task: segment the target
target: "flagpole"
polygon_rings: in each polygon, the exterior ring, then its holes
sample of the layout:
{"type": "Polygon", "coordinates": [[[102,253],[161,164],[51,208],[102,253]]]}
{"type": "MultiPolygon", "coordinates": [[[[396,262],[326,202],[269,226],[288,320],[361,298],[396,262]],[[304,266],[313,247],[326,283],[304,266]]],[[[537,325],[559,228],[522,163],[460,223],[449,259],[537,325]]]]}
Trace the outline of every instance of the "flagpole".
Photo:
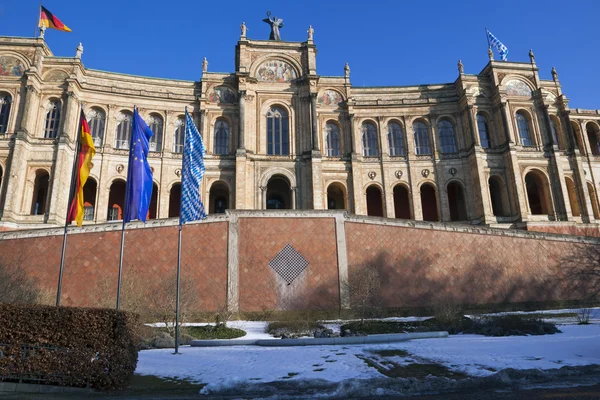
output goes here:
{"type": "Polygon", "coordinates": [[[70,188],[67,208],[64,227],[63,241],[60,264],[57,291],[56,306],[59,307],[60,303],[62,287],[62,281],[64,269],[66,248],[68,228],[70,223],[69,218],[75,190],[76,178],[78,174],[77,166],[80,153],[81,121],[81,112],[83,112],[83,105],[81,105],[78,127],[75,144],[75,151],[72,169],[70,188]]]}
{"type": "MultiPolygon", "coordinates": [[[[180,305],[180,292],[181,270],[181,255],[182,233],[182,214],[181,216],[182,209],[183,189],[184,167],[186,154],[185,153],[186,148],[185,143],[187,140],[186,129],[184,129],[184,146],[182,160],[182,181],[180,185],[180,210],[178,234],[178,247],[177,270],[176,297],[176,310],[175,333],[175,352],[172,354],[182,354],[178,352],[179,346],[179,327],[180,305]]],[[[187,115],[187,107],[186,105],[185,110],[187,115]]],[[[187,128],[187,117],[186,120],[186,124],[185,128],[187,128]]]]}
{"type": "Polygon", "coordinates": [[[37,36],[37,32],[39,27],[41,13],[41,9],[42,5],[40,1],[39,3],[38,10],[38,16],[36,25],[34,28],[34,38],[38,37],[37,36]]]}
{"type": "Polygon", "coordinates": [[[488,42],[488,48],[491,48],[491,45],[490,44],[488,32],[489,32],[487,28],[485,28],[486,34],[487,44],[488,42]]]}

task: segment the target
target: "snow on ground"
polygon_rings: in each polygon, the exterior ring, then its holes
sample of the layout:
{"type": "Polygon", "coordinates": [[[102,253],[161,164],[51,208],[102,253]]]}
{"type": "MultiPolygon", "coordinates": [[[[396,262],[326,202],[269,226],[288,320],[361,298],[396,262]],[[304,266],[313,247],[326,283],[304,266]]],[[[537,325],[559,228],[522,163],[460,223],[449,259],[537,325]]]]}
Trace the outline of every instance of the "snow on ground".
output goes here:
{"type": "MultiPolygon", "coordinates": [[[[372,357],[372,351],[388,349],[403,349],[414,357],[407,357],[420,363],[435,362],[445,365],[451,369],[475,376],[485,376],[505,368],[528,369],[548,369],[579,365],[600,364],[600,324],[588,325],[569,325],[559,326],[563,333],[553,335],[533,336],[490,337],[476,335],[453,335],[446,339],[425,339],[391,344],[371,345],[276,347],[242,346],[205,348],[187,347],[180,348],[182,355],[174,356],[171,349],[147,350],[140,352],[136,374],[185,378],[214,387],[221,387],[243,382],[267,382],[287,380],[323,379],[334,383],[349,379],[365,379],[383,376],[356,356],[372,357]]],[[[258,324],[245,322],[245,326],[251,331],[260,328],[258,324]]],[[[397,357],[391,357],[390,361],[399,362],[397,357]]]]}

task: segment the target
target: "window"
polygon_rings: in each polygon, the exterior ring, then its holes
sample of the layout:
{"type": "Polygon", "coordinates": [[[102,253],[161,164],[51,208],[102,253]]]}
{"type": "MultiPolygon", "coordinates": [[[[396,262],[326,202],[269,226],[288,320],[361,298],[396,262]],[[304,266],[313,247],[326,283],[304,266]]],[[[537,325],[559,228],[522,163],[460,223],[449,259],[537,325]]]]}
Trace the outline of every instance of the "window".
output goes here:
{"type": "Polygon", "coordinates": [[[86,221],[92,221],[94,216],[94,207],[92,206],[86,206],[88,205],[84,206],[84,218],[82,218],[86,221]]]}
{"type": "Polygon", "coordinates": [[[117,118],[116,140],[115,147],[118,149],[129,149],[129,143],[131,135],[133,115],[128,111],[124,111],[119,114],[117,118]]]}
{"type": "Polygon", "coordinates": [[[214,127],[214,136],[215,140],[214,147],[214,155],[227,155],[229,151],[228,145],[229,139],[229,126],[227,122],[223,120],[217,120],[214,127]]]}
{"type": "Polygon", "coordinates": [[[554,120],[553,118],[550,118],[551,131],[552,137],[553,145],[559,145],[559,138],[557,125],[554,120]]]}
{"type": "Polygon", "coordinates": [[[49,103],[47,110],[44,133],[44,138],[57,138],[60,122],[60,115],[61,111],[59,101],[54,100],[49,103]]]}
{"type": "Polygon", "coordinates": [[[457,149],[455,137],[453,124],[448,120],[443,119],[438,124],[438,132],[440,140],[441,150],[442,153],[456,153],[457,149]]]}
{"type": "Polygon", "coordinates": [[[374,124],[370,122],[365,122],[362,126],[363,155],[364,156],[378,156],[377,130],[374,124]]]}
{"type": "Polygon", "coordinates": [[[175,153],[183,153],[184,144],[185,138],[185,121],[183,118],[179,118],[175,124],[174,142],[173,151],[175,153]]]}
{"type": "Polygon", "coordinates": [[[151,114],[148,120],[148,125],[152,131],[153,135],[149,141],[149,151],[160,152],[162,148],[163,121],[162,116],[155,114],[151,114]]]}
{"type": "Polygon", "coordinates": [[[516,114],[516,118],[519,136],[522,146],[533,146],[533,143],[531,137],[529,124],[526,118],[521,111],[516,114]]]}
{"type": "Polygon", "coordinates": [[[415,148],[416,155],[427,155],[431,154],[431,150],[429,142],[428,129],[426,124],[422,122],[416,122],[413,124],[415,148]]]}
{"type": "Polygon", "coordinates": [[[94,146],[98,147],[102,146],[105,124],[105,112],[98,108],[92,108],[87,114],[89,127],[94,141],[94,146]]]}
{"type": "Polygon", "coordinates": [[[480,143],[483,148],[489,148],[490,146],[489,132],[488,125],[486,119],[483,115],[479,114],[477,114],[477,125],[479,133],[480,143]]]}
{"type": "Polygon", "coordinates": [[[107,220],[110,221],[115,221],[119,220],[119,211],[120,211],[118,207],[113,207],[109,208],[108,216],[107,220]]]}
{"type": "Polygon", "coordinates": [[[399,124],[395,122],[391,122],[388,126],[388,142],[389,146],[390,156],[400,156],[404,155],[404,144],[403,137],[402,128],[399,124]]]}
{"type": "Polygon", "coordinates": [[[283,109],[278,107],[273,107],[266,113],[267,125],[267,155],[289,155],[289,124],[287,112],[283,109]]]}
{"type": "Polygon", "coordinates": [[[10,112],[12,100],[10,95],[6,94],[2,94],[0,97],[0,134],[6,133],[8,127],[8,123],[10,112]]]}
{"type": "Polygon", "coordinates": [[[332,157],[340,157],[339,129],[336,123],[328,122],[325,127],[326,137],[326,148],[327,156],[332,157]]]}

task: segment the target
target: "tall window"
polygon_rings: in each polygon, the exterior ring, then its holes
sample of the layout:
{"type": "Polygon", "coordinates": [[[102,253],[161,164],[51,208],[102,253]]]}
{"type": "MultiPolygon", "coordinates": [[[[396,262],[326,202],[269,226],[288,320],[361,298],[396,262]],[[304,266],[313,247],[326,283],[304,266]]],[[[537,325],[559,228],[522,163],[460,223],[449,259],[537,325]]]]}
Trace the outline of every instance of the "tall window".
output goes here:
{"type": "Polygon", "coordinates": [[[362,126],[363,156],[378,156],[377,130],[374,124],[370,122],[364,122],[362,126]]]}
{"type": "Polygon", "coordinates": [[[227,155],[229,151],[229,127],[228,123],[224,120],[217,120],[214,127],[214,155],[227,155]]]}
{"type": "Polygon", "coordinates": [[[485,116],[481,115],[482,114],[477,114],[477,124],[481,146],[484,148],[489,148],[490,146],[489,132],[487,120],[486,120],[485,116]]]}
{"type": "Polygon", "coordinates": [[[11,106],[12,100],[10,95],[6,94],[0,94],[0,134],[6,133],[7,129],[11,106]]]}
{"type": "Polygon", "coordinates": [[[129,149],[129,143],[131,135],[133,115],[128,111],[124,111],[119,114],[117,118],[116,139],[115,147],[118,149],[129,149]]]}
{"type": "Polygon", "coordinates": [[[87,114],[89,127],[93,138],[95,148],[102,146],[104,132],[105,126],[105,115],[104,111],[98,108],[92,108],[87,114]]]}
{"type": "Polygon", "coordinates": [[[415,149],[416,155],[427,155],[431,154],[431,148],[429,142],[428,129],[426,124],[422,122],[415,122],[413,125],[414,135],[415,149]]]}
{"type": "Polygon", "coordinates": [[[517,112],[516,117],[517,124],[520,141],[523,146],[534,146],[531,138],[530,127],[526,117],[524,116],[522,112],[517,112]]]}
{"type": "Polygon", "coordinates": [[[340,151],[339,130],[338,125],[332,122],[328,122],[325,127],[326,137],[326,146],[327,156],[332,157],[340,157],[340,151]]]}
{"type": "Polygon", "coordinates": [[[453,124],[449,120],[443,119],[438,124],[438,132],[440,140],[441,148],[442,153],[453,153],[457,152],[457,149],[453,124]]]}
{"type": "Polygon", "coordinates": [[[61,107],[59,101],[53,99],[49,104],[45,122],[44,137],[47,138],[57,138],[60,122],[61,107]]]}
{"type": "Polygon", "coordinates": [[[390,156],[399,156],[404,155],[404,144],[403,137],[402,128],[399,124],[395,122],[388,123],[388,141],[390,156]]]}
{"type": "Polygon", "coordinates": [[[184,142],[185,138],[185,121],[183,118],[179,118],[175,124],[174,140],[173,153],[183,153],[184,142]]]}
{"type": "Polygon", "coordinates": [[[273,107],[266,113],[267,127],[267,155],[289,155],[289,124],[287,112],[283,109],[279,107],[273,107]]]}
{"type": "Polygon", "coordinates": [[[149,151],[161,152],[162,147],[163,125],[163,120],[161,116],[156,114],[150,114],[148,121],[148,125],[152,131],[153,135],[149,141],[149,151]]]}
{"type": "Polygon", "coordinates": [[[550,118],[551,131],[553,143],[553,145],[559,145],[559,140],[558,129],[557,124],[556,124],[554,119],[552,118],[550,118]]]}

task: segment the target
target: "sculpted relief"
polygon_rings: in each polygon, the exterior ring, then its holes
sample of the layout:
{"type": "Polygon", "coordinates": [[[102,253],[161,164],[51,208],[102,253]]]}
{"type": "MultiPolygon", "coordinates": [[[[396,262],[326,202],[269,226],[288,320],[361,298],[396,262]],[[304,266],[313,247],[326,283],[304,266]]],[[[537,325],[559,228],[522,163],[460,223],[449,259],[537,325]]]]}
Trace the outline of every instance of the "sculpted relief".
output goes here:
{"type": "Polygon", "coordinates": [[[269,60],[262,63],[258,68],[256,74],[256,79],[260,81],[269,82],[289,82],[297,78],[295,69],[287,62],[279,60],[269,60]]]}
{"type": "Polygon", "coordinates": [[[16,76],[18,77],[22,76],[25,70],[25,67],[21,61],[14,57],[10,56],[0,56],[0,76],[16,76]]]}

